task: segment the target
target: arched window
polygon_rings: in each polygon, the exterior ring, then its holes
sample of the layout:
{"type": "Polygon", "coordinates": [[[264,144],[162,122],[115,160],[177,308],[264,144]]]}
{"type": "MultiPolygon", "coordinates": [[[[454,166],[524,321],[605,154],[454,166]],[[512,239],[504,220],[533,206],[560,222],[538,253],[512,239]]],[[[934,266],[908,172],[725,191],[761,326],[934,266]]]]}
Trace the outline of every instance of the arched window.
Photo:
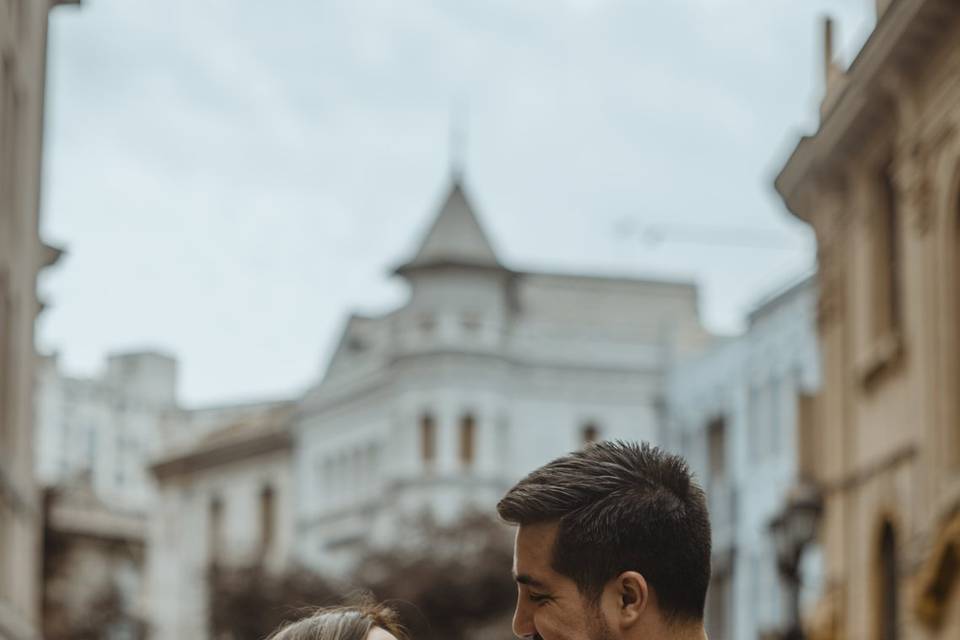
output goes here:
{"type": "Polygon", "coordinates": [[[882,528],[878,553],[878,610],[875,618],[879,624],[878,640],[897,640],[899,623],[899,571],[897,559],[897,549],[895,532],[891,524],[887,521],[882,528]]]}
{"type": "Polygon", "coordinates": [[[590,423],[583,427],[581,434],[582,436],[582,444],[586,446],[596,442],[600,439],[600,432],[598,427],[594,423],[590,423]]]}
{"type": "Polygon", "coordinates": [[[460,427],[459,450],[459,455],[461,463],[464,468],[468,468],[472,466],[474,459],[474,444],[476,427],[474,418],[472,414],[466,414],[461,418],[460,427]]]}
{"type": "Polygon", "coordinates": [[[261,489],[259,510],[260,512],[260,544],[261,552],[264,556],[269,553],[273,545],[275,534],[276,509],[274,489],[268,485],[261,489]]]}
{"type": "Polygon", "coordinates": [[[420,428],[421,458],[425,465],[429,466],[433,464],[435,460],[436,450],[436,425],[433,416],[429,414],[426,414],[421,417],[420,428]]]}

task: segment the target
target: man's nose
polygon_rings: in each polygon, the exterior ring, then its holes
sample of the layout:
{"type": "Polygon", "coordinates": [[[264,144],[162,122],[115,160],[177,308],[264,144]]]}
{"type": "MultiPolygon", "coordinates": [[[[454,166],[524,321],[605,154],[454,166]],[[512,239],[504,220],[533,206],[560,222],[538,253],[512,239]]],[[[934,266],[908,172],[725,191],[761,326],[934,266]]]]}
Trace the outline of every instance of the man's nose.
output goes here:
{"type": "Polygon", "coordinates": [[[518,597],[512,627],[513,633],[522,640],[533,638],[536,634],[531,613],[529,609],[523,602],[522,598],[518,597]]]}

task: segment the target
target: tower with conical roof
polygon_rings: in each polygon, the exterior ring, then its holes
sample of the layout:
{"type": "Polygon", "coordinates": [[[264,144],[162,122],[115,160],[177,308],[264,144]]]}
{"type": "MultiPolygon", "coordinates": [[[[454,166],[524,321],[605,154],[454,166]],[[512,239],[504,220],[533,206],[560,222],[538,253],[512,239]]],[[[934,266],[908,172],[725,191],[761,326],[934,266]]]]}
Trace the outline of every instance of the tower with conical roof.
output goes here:
{"type": "Polygon", "coordinates": [[[408,277],[416,271],[425,269],[454,266],[487,269],[503,269],[488,236],[482,227],[459,176],[454,175],[445,199],[414,257],[396,269],[398,273],[408,277]]]}
{"type": "Polygon", "coordinates": [[[413,257],[398,267],[395,272],[407,280],[411,288],[411,299],[398,320],[402,323],[419,325],[422,334],[432,334],[441,343],[445,335],[451,338],[465,329],[492,336],[500,334],[510,310],[512,272],[501,263],[490,239],[482,225],[459,174],[453,172],[445,198],[413,257]]]}

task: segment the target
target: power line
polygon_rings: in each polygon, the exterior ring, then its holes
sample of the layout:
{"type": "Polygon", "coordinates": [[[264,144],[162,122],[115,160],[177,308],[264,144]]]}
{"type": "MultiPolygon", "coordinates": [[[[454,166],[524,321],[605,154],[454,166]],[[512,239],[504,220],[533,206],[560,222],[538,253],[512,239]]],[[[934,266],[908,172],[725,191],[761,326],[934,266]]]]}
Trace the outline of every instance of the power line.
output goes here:
{"type": "Polygon", "coordinates": [[[636,238],[649,245],[658,245],[666,242],[753,249],[784,251],[801,251],[805,248],[786,240],[782,234],[765,230],[739,227],[733,227],[649,224],[637,225],[634,220],[625,219],[616,224],[615,233],[623,239],[636,238]]]}

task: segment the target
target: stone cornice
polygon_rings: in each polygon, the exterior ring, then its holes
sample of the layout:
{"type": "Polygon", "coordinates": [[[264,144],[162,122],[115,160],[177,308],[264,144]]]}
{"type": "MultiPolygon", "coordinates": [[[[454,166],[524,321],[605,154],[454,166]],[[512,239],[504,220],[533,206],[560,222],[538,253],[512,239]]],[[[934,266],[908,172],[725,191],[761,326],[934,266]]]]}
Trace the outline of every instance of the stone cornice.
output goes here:
{"type": "Polygon", "coordinates": [[[228,463],[278,451],[290,450],[292,446],[292,435],[286,430],[260,434],[242,440],[229,442],[196,449],[175,457],[160,461],[151,467],[154,474],[161,481],[177,476],[187,474],[228,463]]]}
{"type": "Polygon", "coordinates": [[[904,75],[919,56],[929,55],[930,43],[950,24],[946,17],[960,15],[960,4],[952,0],[898,0],[884,15],[847,72],[848,84],[832,109],[826,114],[816,134],[802,138],[775,180],[775,186],[791,212],[808,223],[813,211],[803,200],[804,191],[835,171],[867,140],[875,137],[877,129],[889,125],[896,117],[899,107],[890,87],[904,84],[904,75]]]}
{"type": "Polygon", "coordinates": [[[147,523],[145,515],[113,511],[103,506],[95,506],[80,504],[65,504],[53,503],[47,516],[47,526],[60,533],[104,540],[123,541],[138,544],[145,544],[147,523]]]}

